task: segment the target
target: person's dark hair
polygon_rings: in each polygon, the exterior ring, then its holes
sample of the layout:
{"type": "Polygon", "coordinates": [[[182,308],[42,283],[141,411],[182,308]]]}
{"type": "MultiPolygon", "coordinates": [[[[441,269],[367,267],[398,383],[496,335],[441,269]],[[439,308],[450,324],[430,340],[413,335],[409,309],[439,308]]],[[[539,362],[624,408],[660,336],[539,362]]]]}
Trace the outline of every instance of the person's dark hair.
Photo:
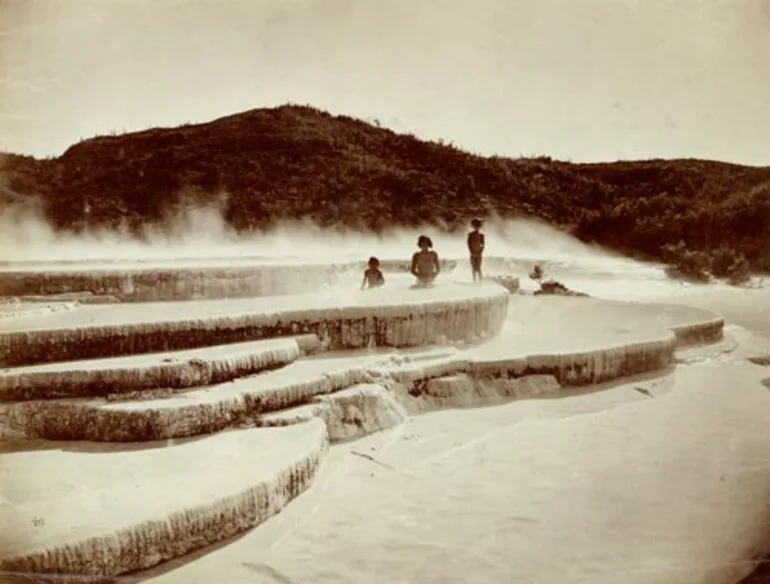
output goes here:
{"type": "Polygon", "coordinates": [[[476,229],[481,227],[482,226],[482,222],[480,219],[476,218],[475,218],[471,220],[471,224],[472,228],[476,229]]]}
{"type": "Polygon", "coordinates": [[[380,265],[379,259],[373,256],[369,258],[368,262],[368,266],[371,268],[376,268],[380,265]]]}
{"type": "Polygon", "coordinates": [[[432,241],[428,236],[424,235],[420,235],[417,243],[418,247],[421,247],[424,243],[429,248],[433,247],[432,241]]]}

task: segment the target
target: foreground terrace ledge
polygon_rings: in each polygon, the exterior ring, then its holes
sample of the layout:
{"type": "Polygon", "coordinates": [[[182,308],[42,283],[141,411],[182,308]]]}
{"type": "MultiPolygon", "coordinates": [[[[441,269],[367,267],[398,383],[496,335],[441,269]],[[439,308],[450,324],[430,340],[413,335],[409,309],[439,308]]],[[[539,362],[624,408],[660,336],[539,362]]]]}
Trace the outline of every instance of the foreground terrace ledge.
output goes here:
{"type": "Polygon", "coordinates": [[[256,582],[255,567],[262,560],[288,583],[386,584],[415,581],[414,574],[424,574],[423,582],[478,582],[558,584],[653,584],[734,583],[752,567],[749,559],[769,550],[767,503],[770,499],[770,426],[767,422],[770,392],[759,383],[768,370],[746,364],[718,363],[675,368],[655,389],[652,381],[641,383],[655,394],[654,399],[634,391],[637,379],[603,395],[587,394],[567,400],[548,400],[416,418],[404,432],[392,432],[340,448],[324,461],[332,479],[345,477],[351,497],[334,489],[341,484],[330,480],[329,488],[314,489],[288,507],[275,529],[267,525],[226,547],[177,568],[138,575],[145,584],[182,584],[213,581],[227,565],[232,582],[256,582]],[[351,451],[370,456],[390,469],[355,456],[351,451]],[[269,547],[280,536],[280,546],[269,547]],[[302,527],[287,534],[299,522],[302,527]]]}
{"type": "Polygon", "coordinates": [[[493,283],[480,285],[444,284],[428,289],[414,289],[394,285],[370,291],[340,291],[277,297],[161,303],[82,306],[71,313],[16,319],[0,325],[0,366],[14,366],[174,350],[309,333],[315,333],[328,349],[356,349],[371,346],[401,347],[426,345],[444,341],[471,341],[498,333],[506,316],[510,295],[503,287],[493,283]]]}
{"type": "Polygon", "coordinates": [[[0,475],[7,504],[0,508],[0,530],[4,540],[0,549],[0,571],[25,573],[112,576],[149,567],[220,541],[262,523],[309,486],[328,446],[325,427],[319,420],[287,428],[240,430],[173,445],[155,444],[140,450],[135,446],[103,449],[73,446],[67,449],[4,453],[0,475]]]}

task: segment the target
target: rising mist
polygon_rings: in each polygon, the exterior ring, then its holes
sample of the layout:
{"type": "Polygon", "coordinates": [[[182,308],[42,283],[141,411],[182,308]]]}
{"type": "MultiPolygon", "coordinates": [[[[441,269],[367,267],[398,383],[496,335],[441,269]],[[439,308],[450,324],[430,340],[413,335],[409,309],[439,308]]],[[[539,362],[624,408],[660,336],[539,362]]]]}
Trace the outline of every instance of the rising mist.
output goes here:
{"type": "MultiPolygon", "coordinates": [[[[0,262],[137,261],[145,262],[187,259],[220,259],[224,262],[297,259],[328,262],[333,261],[364,260],[372,255],[384,258],[408,258],[416,249],[417,238],[422,232],[430,235],[438,252],[446,258],[465,258],[466,252],[464,233],[449,233],[434,226],[427,226],[422,229],[393,229],[379,236],[351,231],[327,230],[305,221],[284,222],[265,232],[244,235],[238,234],[227,225],[217,207],[187,207],[170,218],[162,228],[146,228],[141,238],[132,237],[127,232],[94,230],[79,235],[55,233],[37,209],[10,209],[0,216],[0,262]]],[[[485,225],[488,255],[537,260],[626,263],[630,261],[600,248],[584,244],[567,234],[538,221],[527,219],[489,219],[485,225]]]]}

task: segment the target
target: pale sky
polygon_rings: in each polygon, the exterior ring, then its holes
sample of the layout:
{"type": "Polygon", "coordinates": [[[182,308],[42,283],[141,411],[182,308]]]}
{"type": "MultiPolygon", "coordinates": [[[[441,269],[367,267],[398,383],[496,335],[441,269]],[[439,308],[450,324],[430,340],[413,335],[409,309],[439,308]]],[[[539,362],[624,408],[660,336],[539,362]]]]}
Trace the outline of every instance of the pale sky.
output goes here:
{"type": "Polygon", "coordinates": [[[210,120],[248,109],[296,102],[371,120],[430,139],[442,138],[474,152],[512,156],[546,155],[576,161],[646,158],[702,157],[770,166],[770,0],[0,0],[0,150],[47,156],[58,155],[74,142],[99,134],[210,120]]]}

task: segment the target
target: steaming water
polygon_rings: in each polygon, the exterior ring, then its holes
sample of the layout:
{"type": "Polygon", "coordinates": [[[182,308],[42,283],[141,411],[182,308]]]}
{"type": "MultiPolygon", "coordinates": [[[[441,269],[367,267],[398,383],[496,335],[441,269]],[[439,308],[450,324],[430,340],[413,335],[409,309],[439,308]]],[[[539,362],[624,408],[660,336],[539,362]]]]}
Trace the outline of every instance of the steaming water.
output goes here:
{"type": "MultiPolygon", "coordinates": [[[[234,233],[224,222],[216,208],[186,209],[170,221],[170,228],[163,230],[146,230],[141,241],[122,233],[94,231],[78,236],[55,234],[43,219],[28,211],[7,212],[0,217],[0,263],[51,264],[85,264],[104,267],[119,263],[136,263],[142,265],[197,265],[208,264],[229,265],[308,261],[328,263],[366,260],[371,255],[384,259],[407,259],[415,251],[417,236],[424,232],[432,237],[435,249],[445,258],[467,258],[464,233],[450,234],[442,233],[433,226],[418,230],[394,229],[379,237],[350,232],[346,233],[330,232],[305,222],[284,223],[266,233],[244,236],[234,233]]],[[[529,270],[536,261],[548,270],[558,271],[578,269],[596,276],[604,275],[655,278],[662,279],[661,267],[636,262],[597,247],[585,245],[564,233],[536,220],[489,220],[485,227],[488,256],[502,256],[520,259],[522,269],[529,270]]]]}
{"type": "MultiPolygon", "coordinates": [[[[283,223],[265,233],[244,236],[234,233],[225,223],[216,207],[184,210],[170,220],[165,230],[145,230],[141,241],[120,232],[93,231],[77,237],[57,234],[33,210],[16,210],[0,215],[0,269],[33,270],[114,269],[120,265],[133,268],[236,266],[267,264],[298,264],[364,261],[373,255],[383,259],[407,260],[415,250],[418,234],[425,233],[432,237],[435,248],[443,258],[459,260],[453,279],[470,278],[464,233],[449,234],[432,227],[415,230],[393,229],[379,237],[351,232],[330,232],[306,222],[283,223]]],[[[770,292],[739,291],[721,284],[708,285],[708,294],[722,296],[711,301],[702,296],[703,287],[691,286],[669,279],[660,264],[636,261],[598,247],[583,244],[571,236],[538,221],[521,219],[509,220],[491,219],[486,222],[487,256],[511,258],[513,271],[519,276],[523,290],[535,290],[538,284],[527,277],[535,263],[541,265],[547,278],[557,279],[572,289],[615,300],[685,300],[716,311],[727,301],[729,315],[757,330],[758,321],[770,335],[770,317],[756,311],[751,318],[743,318],[744,306],[770,306],[770,292]]],[[[358,276],[352,274],[341,281],[343,285],[358,286],[358,276]]]]}
{"type": "MultiPolygon", "coordinates": [[[[283,223],[265,233],[243,236],[233,232],[215,207],[184,210],[170,219],[165,230],[145,230],[141,241],[117,232],[93,231],[79,237],[55,234],[44,220],[32,210],[16,210],[0,215],[0,269],[29,270],[114,269],[118,266],[141,268],[171,266],[178,267],[237,266],[267,264],[296,264],[364,261],[373,255],[383,259],[407,260],[415,250],[418,234],[425,233],[432,237],[436,251],[444,258],[460,260],[452,278],[470,278],[464,233],[449,234],[432,227],[416,230],[393,229],[379,237],[352,232],[330,232],[306,222],[283,223]]],[[[535,290],[538,284],[527,277],[533,266],[539,263],[547,277],[559,280],[572,289],[600,297],[618,300],[649,300],[684,301],[717,311],[724,305],[731,319],[755,330],[770,333],[770,317],[756,307],[770,306],[770,290],[758,291],[737,290],[726,285],[692,286],[669,279],[660,264],[636,261],[598,247],[584,244],[567,234],[535,220],[508,220],[492,219],[486,222],[487,256],[511,258],[513,271],[519,276],[523,290],[535,290]],[[754,307],[750,317],[746,318],[747,307],[754,307]]],[[[343,278],[343,284],[356,286],[358,277],[343,278]]]]}

